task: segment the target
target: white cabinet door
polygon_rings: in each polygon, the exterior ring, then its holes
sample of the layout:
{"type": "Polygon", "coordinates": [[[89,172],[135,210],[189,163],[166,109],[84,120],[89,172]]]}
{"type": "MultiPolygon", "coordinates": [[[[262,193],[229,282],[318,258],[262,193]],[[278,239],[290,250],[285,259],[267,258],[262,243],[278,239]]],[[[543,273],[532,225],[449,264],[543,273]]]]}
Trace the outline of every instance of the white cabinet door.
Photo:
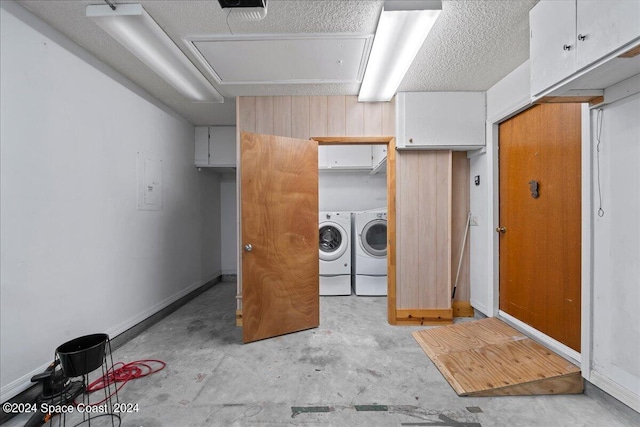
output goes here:
{"type": "Polygon", "coordinates": [[[209,166],[228,167],[236,167],[236,126],[213,126],[209,128],[209,166]]]}
{"type": "Polygon", "coordinates": [[[209,128],[207,127],[197,126],[199,127],[195,127],[195,166],[208,166],[209,158],[209,128]]]}
{"type": "Polygon", "coordinates": [[[235,126],[223,126],[201,127],[195,127],[195,165],[201,167],[236,167],[236,130],[235,126]]]}
{"type": "Polygon", "coordinates": [[[372,169],[372,145],[322,145],[318,147],[318,157],[319,169],[330,169],[353,170],[372,169]]]}
{"type": "Polygon", "coordinates": [[[335,145],[333,146],[328,146],[328,151],[329,167],[333,169],[370,169],[372,166],[372,145],[335,145]]]}
{"type": "Polygon", "coordinates": [[[398,139],[395,143],[399,149],[444,149],[463,150],[477,148],[485,145],[485,93],[479,92],[400,92],[396,97],[398,139]]]}
{"type": "Polygon", "coordinates": [[[577,68],[580,69],[589,65],[637,38],[640,37],[640,0],[621,0],[616,1],[606,0],[577,0],[577,24],[576,28],[577,40],[577,68]]]}
{"type": "Polygon", "coordinates": [[[576,69],[576,24],[575,19],[576,7],[575,0],[542,0],[530,12],[530,53],[531,75],[531,94],[536,95],[574,73],[576,69]]]}

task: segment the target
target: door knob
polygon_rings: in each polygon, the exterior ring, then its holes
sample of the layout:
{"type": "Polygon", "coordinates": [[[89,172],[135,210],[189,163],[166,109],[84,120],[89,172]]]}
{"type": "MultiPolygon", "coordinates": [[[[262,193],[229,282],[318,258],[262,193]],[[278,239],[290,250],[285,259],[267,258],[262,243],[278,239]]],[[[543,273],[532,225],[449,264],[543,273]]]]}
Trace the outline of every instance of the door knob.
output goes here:
{"type": "Polygon", "coordinates": [[[563,50],[568,51],[572,50],[571,49],[571,45],[567,44],[564,44],[563,46],[563,50]]]}
{"type": "Polygon", "coordinates": [[[244,246],[244,250],[247,252],[251,252],[252,250],[252,246],[251,244],[247,244],[244,246]]]}
{"type": "Polygon", "coordinates": [[[502,233],[502,234],[506,233],[506,228],[504,227],[497,227],[496,230],[496,232],[502,233]]]}

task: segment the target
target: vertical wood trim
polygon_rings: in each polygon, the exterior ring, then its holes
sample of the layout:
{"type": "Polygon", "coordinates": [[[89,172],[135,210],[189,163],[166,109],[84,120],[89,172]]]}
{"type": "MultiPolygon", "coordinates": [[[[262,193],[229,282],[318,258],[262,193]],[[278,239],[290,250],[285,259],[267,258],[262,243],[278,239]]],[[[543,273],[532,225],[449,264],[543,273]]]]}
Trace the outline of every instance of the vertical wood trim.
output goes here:
{"type": "MultiPolygon", "coordinates": [[[[382,114],[383,108],[383,103],[378,102],[378,103],[363,103],[364,113],[363,134],[368,136],[379,135],[385,135],[383,131],[383,118],[382,114]]],[[[393,133],[387,133],[386,135],[393,135],[393,133]]]]}
{"type": "Polygon", "coordinates": [[[309,128],[310,136],[329,136],[328,127],[328,96],[310,96],[309,107],[310,114],[309,121],[309,128]]]}
{"type": "Polygon", "coordinates": [[[396,190],[396,161],[395,138],[391,138],[387,147],[387,229],[388,237],[387,268],[388,286],[387,293],[388,309],[388,322],[394,326],[397,322],[397,304],[396,299],[397,285],[396,281],[397,277],[397,239],[396,190]]]}
{"type": "MultiPolygon", "coordinates": [[[[236,97],[236,144],[237,176],[240,176],[242,169],[240,158],[240,134],[242,131],[251,132],[255,132],[256,124],[256,97],[236,97]]],[[[241,201],[241,197],[237,197],[237,242],[237,291],[236,295],[242,295],[242,258],[243,254],[240,248],[242,247],[241,218],[239,214],[242,210],[241,201]]],[[[236,194],[242,194],[241,180],[236,179],[236,194]]],[[[242,298],[237,298],[236,310],[242,310],[242,298]]]]}
{"type": "Polygon", "coordinates": [[[304,139],[309,139],[311,135],[310,130],[310,96],[295,96],[291,98],[291,135],[293,138],[304,139]]]}
{"type": "Polygon", "coordinates": [[[278,96],[273,98],[273,135],[291,137],[292,135],[292,100],[290,96],[278,96]]]}
{"type": "MultiPolygon", "coordinates": [[[[451,270],[452,292],[455,282],[464,234],[466,229],[466,225],[470,208],[469,204],[470,192],[470,164],[465,152],[453,152],[452,177],[452,190],[453,194],[452,203],[452,261],[451,270]]],[[[469,231],[465,244],[455,297],[455,302],[470,302],[470,233],[469,231]]]]}
{"type": "Polygon", "coordinates": [[[395,133],[396,116],[395,111],[396,97],[394,96],[390,102],[386,102],[382,103],[382,135],[391,135],[395,136],[396,132],[395,133]]]}
{"type": "Polygon", "coordinates": [[[273,125],[274,123],[274,102],[273,97],[256,97],[256,127],[255,132],[261,134],[272,135],[274,131],[273,125]]]}
{"type": "Polygon", "coordinates": [[[451,257],[450,230],[451,198],[450,179],[451,151],[439,151],[436,158],[436,187],[437,209],[434,234],[436,238],[435,257],[436,255],[436,280],[431,302],[437,308],[451,308],[450,296],[451,270],[450,261],[451,257]]]}
{"type": "Polygon", "coordinates": [[[237,141],[239,146],[239,135],[241,131],[252,132],[252,133],[256,132],[256,97],[238,97],[236,104],[237,111],[236,115],[237,121],[237,141]]]}
{"type": "Polygon", "coordinates": [[[364,103],[359,103],[356,96],[345,96],[345,136],[365,136],[364,127],[364,103]]]}
{"type": "MultiPolygon", "coordinates": [[[[346,106],[345,96],[327,96],[327,132],[328,136],[346,136],[345,117],[346,106]]],[[[317,136],[319,135],[312,134],[312,136],[317,136]]]]}
{"type": "Polygon", "coordinates": [[[419,253],[405,246],[405,236],[412,233],[419,233],[418,226],[420,215],[407,214],[420,207],[417,195],[417,189],[420,183],[420,176],[412,176],[412,172],[417,171],[416,164],[419,156],[414,152],[397,155],[397,169],[399,180],[397,190],[399,206],[399,246],[398,250],[399,256],[399,282],[404,285],[399,294],[398,303],[399,308],[412,307],[412,301],[416,301],[419,296],[418,289],[413,285],[405,287],[404,284],[418,284],[420,279],[416,268],[410,267],[420,265],[419,253]],[[414,197],[410,196],[413,192],[414,197]]]}

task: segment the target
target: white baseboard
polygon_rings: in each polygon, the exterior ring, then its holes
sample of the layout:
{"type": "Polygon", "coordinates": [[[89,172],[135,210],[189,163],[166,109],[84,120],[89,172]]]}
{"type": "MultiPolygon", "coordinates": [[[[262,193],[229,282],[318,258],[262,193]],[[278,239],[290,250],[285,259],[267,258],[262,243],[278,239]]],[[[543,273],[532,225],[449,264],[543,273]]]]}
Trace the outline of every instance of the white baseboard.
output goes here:
{"type": "MultiPolygon", "coordinates": [[[[220,276],[222,272],[217,272],[202,280],[197,281],[173,295],[158,303],[146,310],[109,329],[105,332],[111,337],[114,337],[134,326],[151,316],[213,279],[220,276]]],[[[32,386],[31,377],[44,371],[51,362],[45,364],[22,376],[3,387],[0,391],[0,402],[5,402],[32,386]]]]}
{"type": "Polygon", "coordinates": [[[590,382],[637,412],[640,412],[640,396],[635,394],[594,370],[591,370],[590,375],[590,382]]]}
{"type": "Polygon", "coordinates": [[[577,366],[581,368],[581,354],[556,340],[539,331],[527,324],[502,311],[499,311],[499,318],[514,328],[519,330],[555,352],[577,366]]]}

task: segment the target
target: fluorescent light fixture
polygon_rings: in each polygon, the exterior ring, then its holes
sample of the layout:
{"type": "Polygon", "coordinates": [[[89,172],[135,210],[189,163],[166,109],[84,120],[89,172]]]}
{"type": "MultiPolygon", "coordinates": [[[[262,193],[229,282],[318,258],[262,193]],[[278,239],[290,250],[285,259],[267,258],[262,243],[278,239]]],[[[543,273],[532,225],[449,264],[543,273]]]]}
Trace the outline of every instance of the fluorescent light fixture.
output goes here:
{"type": "Polygon", "coordinates": [[[384,4],[377,28],[371,52],[357,101],[364,102],[389,101],[393,96],[439,15],[442,7],[441,1],[419,0],[386,0],[384,4]]]}
{"type": "Polygon", "coordinates": [[[86,16],[90,18],[110,35],[161,77],[187,98],[196,102],[223,103],[224,99],[220,94],[175,44],[146,11],[138,4],[119,4],[114,11],[107,5],[88,5],[86,11],[86,16]]]}

